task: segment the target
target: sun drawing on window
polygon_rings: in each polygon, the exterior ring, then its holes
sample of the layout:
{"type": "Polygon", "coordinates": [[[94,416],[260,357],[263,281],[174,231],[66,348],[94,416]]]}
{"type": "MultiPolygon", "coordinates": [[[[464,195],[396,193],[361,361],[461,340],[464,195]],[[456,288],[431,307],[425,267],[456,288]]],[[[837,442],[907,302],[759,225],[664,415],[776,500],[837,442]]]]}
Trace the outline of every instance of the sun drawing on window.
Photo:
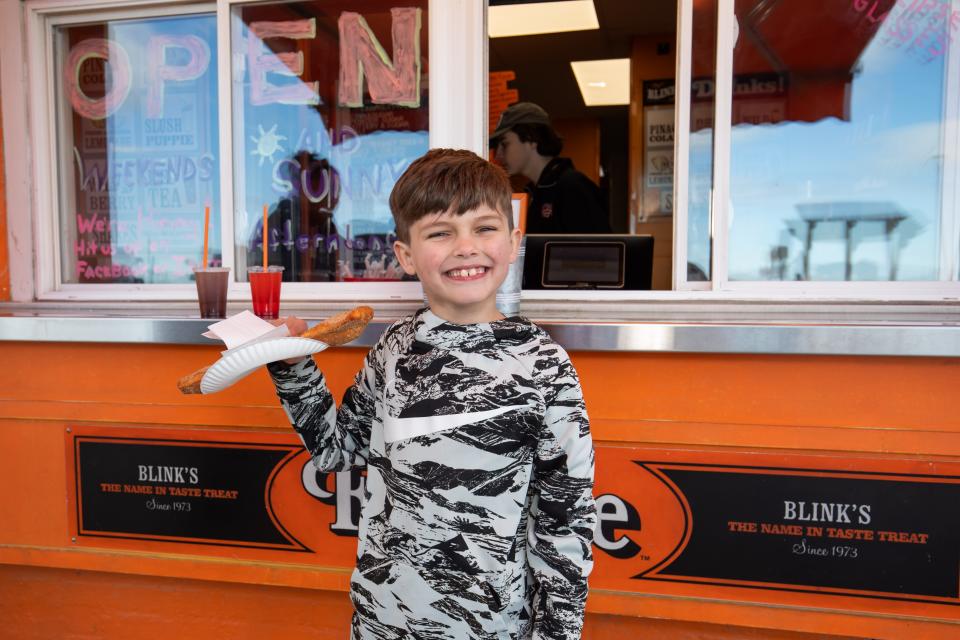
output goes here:
{"type": "Polygon", "coordinates": [[[276,123],[270,130],[265,132],[262,125],[258,125],[259,135],[259,139],[255,136],[251,136],[251,141],[256,145],[251,154],[260,157],[258,166],[262,166],[264,160],[270,160],[272,163],[274,153],[284,151],[283,147],[280,143],[281,140],[285,140],[286,136],[279,135],[275,133],[277,127],[276,123]]]}

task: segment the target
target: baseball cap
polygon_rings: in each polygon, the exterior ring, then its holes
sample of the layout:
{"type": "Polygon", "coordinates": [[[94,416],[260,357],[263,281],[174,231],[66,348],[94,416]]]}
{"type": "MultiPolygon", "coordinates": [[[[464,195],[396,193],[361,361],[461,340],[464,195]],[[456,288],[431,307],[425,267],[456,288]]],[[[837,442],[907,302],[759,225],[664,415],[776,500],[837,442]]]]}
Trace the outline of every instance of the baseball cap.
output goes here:
{"type": "Polygon", "coordinates": [[[495,131],[490,136],[489,140],[491,148],[496,146],[503,135],[517,125],[522,124],[541,124],[550,127],[550,120],[546,111],[537,104],[530,102],[518,102],[508,107],[501,115],[495,131]]]}

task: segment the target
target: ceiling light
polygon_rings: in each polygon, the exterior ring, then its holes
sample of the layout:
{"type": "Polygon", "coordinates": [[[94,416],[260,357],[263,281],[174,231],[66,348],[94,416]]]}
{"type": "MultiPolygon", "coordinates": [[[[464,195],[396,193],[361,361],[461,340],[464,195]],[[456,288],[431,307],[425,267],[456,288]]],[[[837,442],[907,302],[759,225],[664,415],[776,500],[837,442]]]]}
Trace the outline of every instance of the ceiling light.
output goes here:
{"type": "Polygon", "coordinates": [[[562,1],[499,5],[488,7],[488,33],[491,38],[598,29],[599,24],[594,6],[593,0],[567,0],[562,1]]]}
{"type": "Polygon", "coordinates": [[[630,101],[630,58],[625,58],[616,59],[576,61],[570,63],[586,106],[615,105],[627,105],[630,101]]]}

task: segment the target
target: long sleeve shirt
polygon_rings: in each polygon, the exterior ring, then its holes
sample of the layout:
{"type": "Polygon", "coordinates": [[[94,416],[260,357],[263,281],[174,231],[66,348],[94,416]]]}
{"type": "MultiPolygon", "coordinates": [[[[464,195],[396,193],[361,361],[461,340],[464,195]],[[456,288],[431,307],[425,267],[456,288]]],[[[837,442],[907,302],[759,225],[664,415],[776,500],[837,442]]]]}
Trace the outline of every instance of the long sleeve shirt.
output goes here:
{"type": "Polygon", "coordinates": [[[358,536],[357,565],[350,582],[354,612],[351,638],[366,640],[413,638],[463,640],[576,639],[582,628],[596,514],[592,493],[594,453],[578,377],[565,352],[542,329],[521,318],[469,325],[450,324],[426,309],[390,327],[369,354],[338,409],[312,358],[292,367],[270,365],[281,403],[320,471],[336,471],[365,466],[367,475],[358,536]]]}

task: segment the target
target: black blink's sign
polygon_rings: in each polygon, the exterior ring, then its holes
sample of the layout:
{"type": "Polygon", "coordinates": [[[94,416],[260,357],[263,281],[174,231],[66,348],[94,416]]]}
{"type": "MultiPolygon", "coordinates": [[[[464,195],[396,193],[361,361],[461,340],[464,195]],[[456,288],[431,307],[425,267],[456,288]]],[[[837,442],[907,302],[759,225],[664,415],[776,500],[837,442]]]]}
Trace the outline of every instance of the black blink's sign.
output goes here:
{"type": "Polygon", "coordinates": [[[285,530],[274,512],[270,498],[272,481],[278,471],[303,449],[296,445],[138,439],[78,435],[73,440],[76,529],[78,536],[102,537],[239,546],[298,551],[309,550],[285,530]]]}
{"type": "Polygon", "coordinates": [[[652,447],[599,447],[596,474],[598,527],[595,532],[595,570],[591,578],[591,588],[808,607],[821,606],[839,610],[888,612],[891,602],[914,616],[960,618],[960,463],[910,458],[732,450],[682,450],[652,447]]]}
{"type": "Polygon", "coordinates": [[[959,598],[960,577],[960,484],[919,477],[886,478],[873,474],[833,476],[806,474],[801,470],[688,468],[662,468],[658,470],[682,493],[691,514],[688,541],[677,555],[653,572],[636,577],[674,581],[687,576],[784,588],[801,586],[910,597],[959,598]]]}

